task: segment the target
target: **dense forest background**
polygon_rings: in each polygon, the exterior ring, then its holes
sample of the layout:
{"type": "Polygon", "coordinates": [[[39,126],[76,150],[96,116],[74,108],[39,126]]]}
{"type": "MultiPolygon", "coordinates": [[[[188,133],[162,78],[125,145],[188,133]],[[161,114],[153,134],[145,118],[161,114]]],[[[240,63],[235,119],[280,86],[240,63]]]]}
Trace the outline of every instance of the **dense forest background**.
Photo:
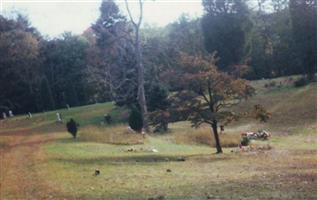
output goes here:
{"type": "MultiPolygon", "coordinates": [[[[215,54],[218,58],[217,65],[220,70],[234,76],[250,80],[300,74],[304,74],[308,80],[313,80],[317,69],[317,0],[259,0],[255,1],[239,0],[203,0],[204,14],[201,18],[192,19],[184,14],[175,22],[163,27],[155,27],[144,25],[141,30],[141,37],[145,75],[145,90],[149,111],[163,108],[169,92],[178,90],[178,84],[173,84],[173,80],[177,81],[172,72],[182,64],[180,57],[184,55],[200,55],[215,54]]],[[[135,33],[131,27],[131,22],[123,15],[114,1],[103,1],[100,8],[100,17],[82,35],[75,35],[67,32],[55,39],[46,39],[33,27],[25,16],[18,15],[11,17],[0,16],[0,112],[12,110],[16,113],[36,112],[47,111],[68,106],[77,106],[99,102],[114,101],[118,105],[132,105],[136,103],[137,91],[137,80],[136,53],[133,44],[133,37],[135,33]]]]}

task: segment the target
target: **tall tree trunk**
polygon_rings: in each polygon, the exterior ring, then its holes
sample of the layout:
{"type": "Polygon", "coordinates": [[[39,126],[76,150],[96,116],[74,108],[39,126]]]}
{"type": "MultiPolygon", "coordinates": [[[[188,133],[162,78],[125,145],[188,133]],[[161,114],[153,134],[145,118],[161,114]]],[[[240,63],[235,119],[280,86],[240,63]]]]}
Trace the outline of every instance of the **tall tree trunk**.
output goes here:
{"type": "Polygon", "coordinates": [[[139,0],[139,8],[140,13],[139,17],[137,21],[134,20],[129,8],[128,0],[125,0],[125,4],[131,21],[134,26],[136,34],[135,37],[135,48],[136,54],[137,60],[136,58],[138,73],[138,92],[137,97],[139,105],[140,106],[143,120],[143,127],[146,131],[147,132],[149,131],[148,122],[148,117],[146,101],[145,95],[144,84],[144,69],[142,57],[142,51],[140,37],[140,28],[142,23],[143,15],[143,0],[139,0]]]}
{"type": "Polygon", "coordinates": [[[141,44],[139,34],[139,28],[137,28],[136,31],[136,43],[135,45],[137,61],[138,75],[138,92],[137,96],[138,102],[140,106],[143,120],[143,126],[146,131],[148,131],[148,115],[146,102],[144,84],[144,66],[142,61],[143,57],[141,48],[141,44]]]}
{"type": "Polygon", "coordinates": [[[212,127],[213,132],[216,144],[217,154],[223,153],[222,148],[220,142],[219,136],[217,128],[217,122],[215,119],[214,121],[211,127],[212,127]]]}

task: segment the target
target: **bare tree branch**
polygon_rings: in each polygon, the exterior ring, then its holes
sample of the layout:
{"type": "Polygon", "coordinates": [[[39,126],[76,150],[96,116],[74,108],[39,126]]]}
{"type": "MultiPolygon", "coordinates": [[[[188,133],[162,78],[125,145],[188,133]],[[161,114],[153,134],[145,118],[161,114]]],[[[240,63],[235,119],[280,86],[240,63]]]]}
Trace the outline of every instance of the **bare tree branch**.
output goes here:
{"type": "Polygon", "coordinates": [[[125,0],[125,4],[129,17],[131,21],[134,26],[137,26],[137,24],[134,20],[131,13],[128,2],[129,1],[125,0]]]}

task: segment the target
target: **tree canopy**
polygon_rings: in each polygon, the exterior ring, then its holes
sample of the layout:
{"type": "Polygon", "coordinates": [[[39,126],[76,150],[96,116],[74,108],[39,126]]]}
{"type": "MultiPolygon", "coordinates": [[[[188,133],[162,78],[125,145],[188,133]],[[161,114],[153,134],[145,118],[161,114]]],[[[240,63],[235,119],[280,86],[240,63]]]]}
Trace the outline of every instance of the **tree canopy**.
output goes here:
{"type": "Polygon", "coordinates": [[[214,135],[216,143],[217,153],[222,153],[222,150],[218,133],[218,128],[219,124],[226,124],[234,120],[239,116],[229,108],[239,103],[253,94],[254,90],[248,83],[247,80],[237,79],[226,73],[219,71],[216,65],[217,60],[215,54],[206,56],[199,55],[193,56],[186,54],[182,54],[180,58],[181,66],[178,70],[174,72],[174,77],[178,77],[177,80],[182,89],[173,94],[171,98],[172,104],[171,108],[179,110],[187,116],[185,117],[192,122],[193,126],[197,127],[204,123],[211,125],[214,135]]]}
{"type": "MultiPolygon", "coordinates": [[[[317,13],[316,0],[301,1],[297,0],[258,0],[254,2],[238,0],[202,0],[204,15],[194,19],[184,14],[176,21],[161,28],[149,25],[139,26],[137,20],[124,15],[115,1],[101,1],[100,14],[97,20],[80,35],[65,33],[53,39],[42,37],[39,31],[31,25],[27,17],[20,15],[13,17],[0,16],[0,112],[11,110],[20,113],[43,111],[66,107],[66,105],[75,106],[98,102],[113,101],[119,106],[135,107],[141,104],[149,107],[150,112],[165,111],[170,107],[169,97],[187,88],[193,89],[197,86],[188,84],[203,84],[202,76],[189,71],[189,66],[196,66],[195,59],[201,61],[198,68],[207,69],[214,72],[210,78],[214,79],[218,78],[246,83],[242,78],[250,80],[298,74],[304,74],[313,81],[316,70],[317,13]],[[139,97],[144,95],[145,102],[141,103],[139,97]],[[217,59],[211,60],[210,55],[216,55],[217,59]],[[217,66],[212,68],[207,63],[217,66]]],[[[223,88],[235,87],[237,83],[229,81],[223,88]]],[[[173,117],[171,113],[163,116],[173,117]]]]}

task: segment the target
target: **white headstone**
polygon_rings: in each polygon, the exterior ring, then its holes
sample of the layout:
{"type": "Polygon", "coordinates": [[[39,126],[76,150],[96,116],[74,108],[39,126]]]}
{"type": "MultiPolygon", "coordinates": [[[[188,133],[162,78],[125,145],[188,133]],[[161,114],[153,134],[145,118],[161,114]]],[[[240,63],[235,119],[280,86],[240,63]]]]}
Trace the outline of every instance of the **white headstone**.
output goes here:
{"type": "Polygon", "coordinates": [[[6,113],[4,111],[2,114],[3,119],[6,119],[7,117],[6,113]]]}
{"type": "Polygon", "coordinates": [[[152,151],[150,152],[158,153],[158,150],[154,148],[150,150],[152,151]]]}
{"type": "Polygon", "coordinates": [[[61,116],[60,113],[56,113],[56,121],[58,122],[62,122],[61,116]]]}
{"type": "Polygon", "coordinates": [[[67,109],[69,110],[70,108],[69,104],[66,104],[67,109]]]}
{"type": "Polygon", "coordinates": [[[29,111],[28,113],[28,117],[31,118],[32,118],[32,115],[29,111]]]}
{"type": "Polygon", "coordinates": [[[14,117],[12,110],[9,110],[9,117],[14,117]]]}

